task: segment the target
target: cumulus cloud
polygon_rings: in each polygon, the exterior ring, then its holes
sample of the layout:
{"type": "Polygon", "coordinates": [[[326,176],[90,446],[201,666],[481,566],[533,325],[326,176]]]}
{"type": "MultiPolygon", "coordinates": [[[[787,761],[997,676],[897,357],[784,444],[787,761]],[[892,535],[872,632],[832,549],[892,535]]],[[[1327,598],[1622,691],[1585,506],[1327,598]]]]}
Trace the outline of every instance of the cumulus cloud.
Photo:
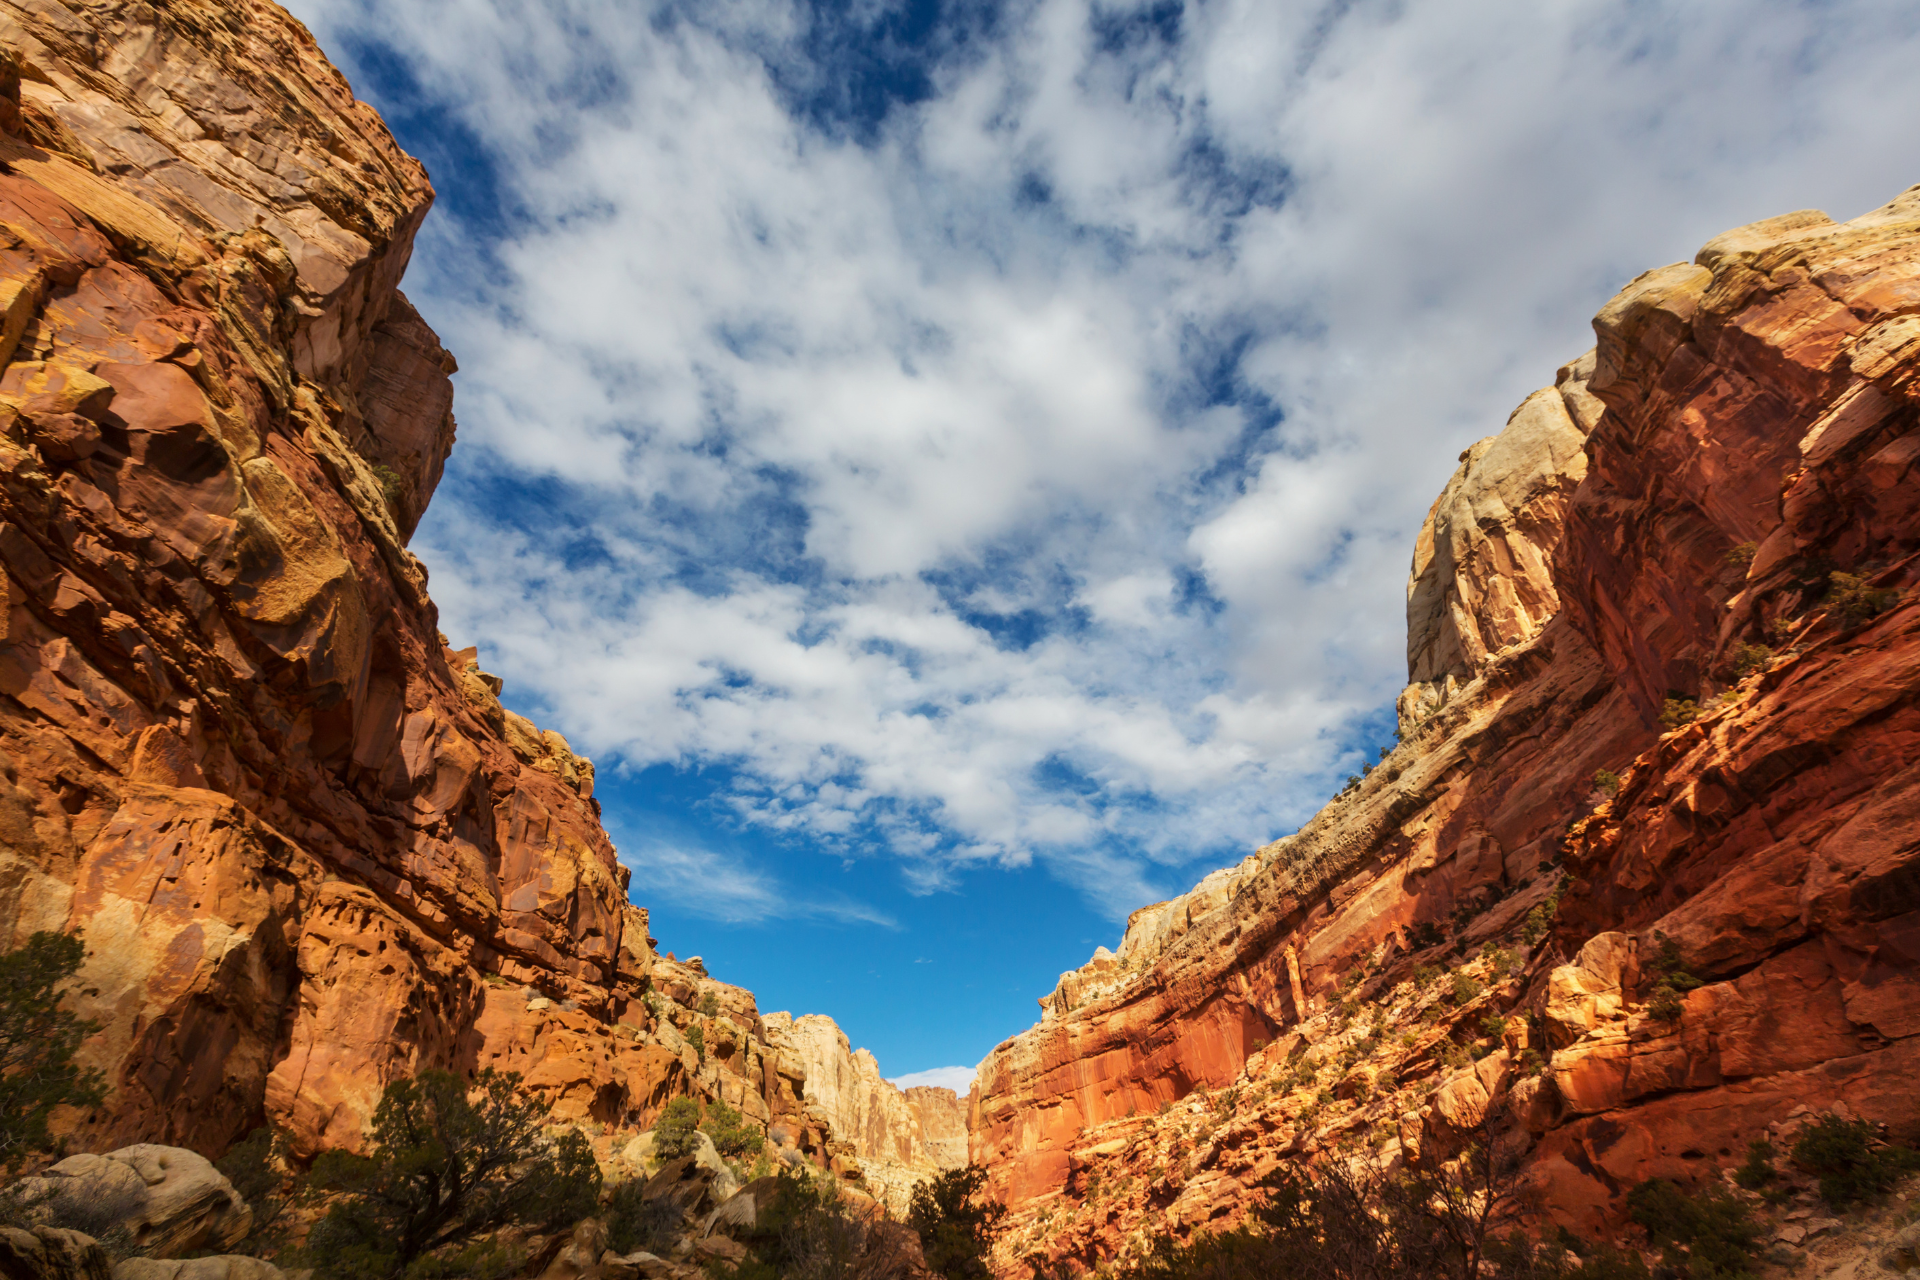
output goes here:
{"type": "MultiPolygon", "coordinates": [[[[947,12],[935,37],[909,47],[885,6],[813,7],[795,0],[674,3],[302,0],[294,6],[363,83],[373,79],[444,142],[450,210],[428,224],[407,288],[460,357],[461,449],[419,539],[449,633],[476,640],[519,697],[606,764],[725,764],[737,818],[854,856],[893,855],[912,886],[937,891],[964,867],[1042,860],[1115,917],[1301,820],[1351,767],[1403,679],[1402,586],[1416,526],[1462,450],[1589,343],[1586,320],[1618,285],[1730,226],[1813,204],[1850,217],[1919,179],[1920,13],[1876,0],[1429,5],[1039,0],[947,12]]],[[[633,855],[663,891],[704,872],[687,851],[658,842],[633,855]]],[[[742,869],[727,910],[770,910],[779,896],[742,869]]]]}

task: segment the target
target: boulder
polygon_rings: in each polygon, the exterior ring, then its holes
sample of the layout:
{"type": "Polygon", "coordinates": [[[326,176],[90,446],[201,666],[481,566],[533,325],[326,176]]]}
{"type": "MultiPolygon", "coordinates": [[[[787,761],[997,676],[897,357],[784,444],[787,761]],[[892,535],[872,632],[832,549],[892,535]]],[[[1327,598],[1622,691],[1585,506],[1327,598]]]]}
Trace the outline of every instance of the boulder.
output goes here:
{"type": "Polygon", "coordinates": [[[63,1221],[83,1223],[100,1236],[114,1229],[125,1230],[133,1245],[152,1257],[164,1259],[229,1246],[244,1238],[252,1225],[252,1212],[230,1183],[207,1159],[190,1150],[153,1144],[138,1144],[103,1154],[81,1154],[65,1158],[43,1174],[21,1181],[28,1195],[52,1195],[50,1205],[63,1221]]]}
{"type": "Polygon", "coordinates": [[[242,1255],[223,1255],[188,1259],[159,1259],[147,1257],[128,1258],[115,1265],[112,1272],[113,1280],[286,1280],[286,1273],[276,1266],[261,1259],[242,1255]]]}
{"type": "Polygon", "coordinates": [[[77,1231],[43,1226],[30,1229],[0,1228],[0,1276],[7,1280],[112,1280],[106,1254],[92,1238],[77,1231]]]}

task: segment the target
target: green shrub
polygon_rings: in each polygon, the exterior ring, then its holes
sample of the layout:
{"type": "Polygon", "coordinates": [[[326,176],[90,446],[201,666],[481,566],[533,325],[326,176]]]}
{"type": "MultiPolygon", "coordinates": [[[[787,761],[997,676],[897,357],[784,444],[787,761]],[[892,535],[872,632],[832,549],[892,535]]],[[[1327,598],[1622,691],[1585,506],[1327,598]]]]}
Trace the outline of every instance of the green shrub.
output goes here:
{"type": "Polygon", "coordinates": [[[0,955],[0,1174],[10,1171],[49,1146],[48,1121],[56,1106],[89,1107],[105,1099],[105,1078],[97,1069],[77,1070],[72,1060],[82,1041],[100,1027],[61,1007],[61,987],[78,971],[85,954],[79,933],[35,932],[22,947],[0,955]]]}
{"type": "Polygon", "coordinates": [[[1463,972],[1455,971],[1452,976],[1449,995],[1456,1005],[1463,1005],[1478,997],[1485,989],[1484,985],[1471,976],[1463,972]]]}
{"type": "Polygon", "coordinates": [[[1692,699],[1669,697],[1664,701],[1658,722],[1662,729],[1670,731],[1684,726],[1693,722],[1699,714],[1699,708],[1696,701],[1692,699]]]}
{"type": "Polygon", "coordinates": [[[1437,923],[1430,921],[1423,921],[1410,926],[1407,931],[1408,942],[1411,949],[1417,951],[1440,945],[1446,940],[1446,936],[1437,923]]]}
{"type": "Polygon", "coordinates": [[[698,1012],[703,1015],[709,1017],[717,1016],[720,1012],[717,999],[713,992],[709,991],[704,994],[698,1003],[698,1012]]]}
{"type": "Polygon", "coordinates": [[[1482,1036],[1498,1042],[1503,1039],[1507,1028],[1507,1018],[1498,1012],[1489,1012],[1480,1019],[1479,1031],[1482,1036]]]}
{"type": "Polygon", "coordinates": [[[697,1021],[690,1024],[683,1035],[686,1040],[695,1050],[698,1060],[703,1065],[706,1060],[706,1049],[704,1025],[697,1021]]]}
{"type": "Polygon", "coordinates": [[[1776,1152],[1772,1143],[1764,1139],[1758,1139],[1749,1143],[1746,1160],[1735,1170],[1734,1177],[1737,1184],[1749,1190],[1760,1190],[1777,1176],[1771,1162],[1776,1152]]]}
{"type": "Polygon", "coordinates": [[[1765,644],[1742,643],[1733,650],[1730,668],[1733,680],[1737,681],[1767,667],[1773,657],[1773,650],[1765,644]]]}
{"type": "Polygon", "coordinates": [[[1744,569],[1752,562],[1757,552],[1757,542],[1744,542],[1729,548],[1723,558],[1726,564],[1732,567],[1744,569]]]}
{"type": "Polygon", "coordinates": [[[1722,1186],[1710,1185],[1692,1196],[1669,1180],[1655,1179],[1638,1184],[1627,1195],[1629,1218],[1646,1230],[1650,1244],[1662,1248],[1664,1268],[1696,1280],[1731,1280],[1752,1275],[1751,1263],[1761,1238],[1761,1228],[1752,1219],[1746,1204],[1722,1186]]]}
{"type": "Polygon", "coordinates": [[[1547,1061],[1537,1049],[1530,1047],[1522,1051],[1520,1056],[1519,1067],[1520,1072],[1523,1076],[1532,1077],[1541,1075],[1547,1068],[1547,1061]]]}
{"type": "Polygon", "coordinates": [[[226,1177],[253,1213],[249,1234],[227,1250],[232,1253],[271,1256],[284,1243],[286,1234],[281,1220],[296,1197],[285,1139],[267,1127],[256,1129],[214,1163],[217,1170],[226,1177]]]}
{"type": "Polygon", "coordinates": [[[1534,946],[1550,932],[1566,887],[1566,879],[1563,875],[1547,898],[1537,905],[1529,912],[1522,925],[1521,932],[1522,941],[1529,947],[1534,946]]]}
{"type": "Polygon", "coordinates": [[[1832,1208],[1841,1209],[1857,1203],[1875,1201],[1888,1192],[1902,1175],[1920,1168],[1920,1152],[1898,1145],[1876,1145],[1873,1126],[1864,1121],[1850,1121],[1828,1114],[1806,1128],[1790,1151],[1794,1162],[1819,1178],[1820,1195],[1832,1208]]]}
{"type": "Polygon", "coordinates": [[[950,1170],[919,1183],[913,1190],[907,1220],[920,1238],[927,1269],[949,1280],[984,1280],[992,1275],[987,1259],[1008,1209],[984,1196],[987,1171],[976,1164],[950,1170]]]}
{"type": "Polygon", "coordinates": [[[1684,1009],[1683,994],[1702,986],[1702,980],[1685,965],[1676,942],[1663,932],[1654,933],[1656,947],[1649,966],[1657,976],[1648,1008],[1649,1014],[1657,1020],[1671,1022],[1680,1019],[1684,1009]]]}
{"type": "Polygon", "coordinates": [[[757,1150],[763,1145],[764,1135],[757,1123],[723,1101],[717,1100],[708,1107],[698,1127],[711,1138],[720,1154],[729,1158],[738,1158],[757,1150]]]}
{"type": "Polygon", "coordinates": [[[695,1135],[700,1126],[701,1107],[693,1098],[683,1096],[671,1099],[653,1126],[655,1157],[664,1161],[691,1154],[699,1146],[695,1135]]]}
{"type": "Polygon", "coordinates": [[[518,1075],[486,1069],[471,1082],[439,1070],[388,1085],[374,1113],[369,1154],[327,1151],[313,1164],[311,1185],[338,1196],[308,1237],[308,1254],[321,1280],[385,1280],[389,1277],[501,1273],[518,1266],[520,1260],[475,1238],[510,1224],[541,1231],[568,1225],[595,1210],[601,1181],[590,1147],[576,1130],[552,1140],[544,1135],[547,1102],[525,1090],[518,1075]]]}
{"type": "Polygon", "coordinates": [[[1412,978],[1416,985],[1424,986],[1441,976],[1444,972],[1443,968],[1437,964],[1423,963],[1414,968],[1412,978]]]}
{"type": "Polygon", "coordinates": [[[1846,628],[1856,627],[1889,610],[1898,602],[1900,593],[1896,589],[1870,587],[1866,576],[1837,572],[1830,573],[1826,603],[1846,628]]]}
{"type": "Polygon", "coordinates": [[[1610,797],[1618,795],[1621,784],[1621,780],[1618,774],[1606,769],[1599,769],[1593,776],[1594,787],[1610,797]]]}

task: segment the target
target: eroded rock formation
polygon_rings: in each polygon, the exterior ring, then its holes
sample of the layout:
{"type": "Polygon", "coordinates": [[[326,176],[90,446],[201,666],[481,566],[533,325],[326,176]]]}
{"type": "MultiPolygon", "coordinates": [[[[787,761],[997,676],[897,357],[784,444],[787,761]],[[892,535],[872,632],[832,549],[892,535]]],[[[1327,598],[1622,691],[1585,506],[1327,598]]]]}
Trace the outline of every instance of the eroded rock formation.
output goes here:
{"type": "Polygon", "coordinates": [[[950,1089],[922,1086],[903,1091],[882,1077],[875,1057],[865,1049],[854,1050],[842,1029],[828,1016],[772,1013],[764,1016],[770,1041],[797,1061],[804,1074],[807,1102],[823,1129],[832,1133],[837,1141],[832,1167],[844,1175],[857,1174],[860,1187],[899,1215],[906,1211],[914,1185],[932,1175],[967,1164],[966,1104],[950,1089]]]}
{"type": "Polygon", "coordinates": [[[1831,1106],[1915,1134],[1920,1111],[1920,625],[1920,187],[1843,225],[1810,211],[1744,227],[1629,285],[1594,320],[1598,345],[1465,455],[1419,535],[1409,587],[1409,675],[1399,748],[1304,827],[1174,901],[1134,913],[1119,949],[1062,978],[1037,1026],[998,1047],[982,1066],[971,1101],[972,1152],[1017,1214],[1004,1259],[1112,1256],[1156,1232],[1232,1222],[1265,1172],[1336,1142],[1366,1142],[1387,1159],[1443,1156],[1502,1097],[1548,1214],[1581,1230],[1606,1226],[1623,1190],[1647,1176],[1701,1177],[1790,1115],[1831,1106]]]}
{"type": "Polygon", "coordinates": [[[827,1137],[802,1107],[802,1074],[771,1046],[750,994],[658,956],[598,817],[592,765],[499,704],[500,682],[439,636],[424,569],[405,547],[453,444],[451,359],[396,288],[433,194],[425,175],[323,57],[301,25],[265,0],[62,6],[49,0],[0,0],[0,587],[0,945],[40,928],[83,928],[89,954],[73,1002],[103,1026],[83,1055],[109,1074],[108,1103],[78,1121],[77,1145],[102,1151],[138,1139],[215,1152],[267,1119],[305,1149],[354,1145],[386,1080],[427,1067],[514,1069],[555,1096],[559,1116],[637,1126],[679,1092],[728,1100],[821,1160],[827,1137]]]}

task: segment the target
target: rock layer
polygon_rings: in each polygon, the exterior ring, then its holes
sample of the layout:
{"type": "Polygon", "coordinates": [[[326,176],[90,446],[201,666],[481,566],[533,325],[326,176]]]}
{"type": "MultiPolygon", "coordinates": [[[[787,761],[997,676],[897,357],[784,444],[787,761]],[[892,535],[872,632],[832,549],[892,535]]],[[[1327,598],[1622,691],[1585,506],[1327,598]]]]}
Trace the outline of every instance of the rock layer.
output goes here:
{"type": "Polygon", "coordinates": [[[966,1106],[952,1089],[922,1086],[903,1091],[882,1077],[875,1057],[865,1049],[854,1050],[842,1029],[829,1016],[770,1013],[765,1018],[770,1040],[794,1059],[804,1072],[808,1110],[845,1148],[834,1152],[836,1172],[857,1176],[862,1189],[897,1213],[905,1213],[914,1185],[942,1171],[967,1164],[966,1106]]]}
{"type": "Polygon", "coordinates": [[[1336,1140],[1371,1140],[1390,1156],[1449,1150],[1498,1097],[1509,1097],[1535,1189],[1554,1218],[1586,1230],[1606,1225],[1622,1191],[1646,1176],[1702,1177],[1796,1108],[1835,1106],[1913,1134],[1920,1126],[1920,897],[1920,601],[1920,187],[1844,225],[1808,211],[1721,235],[1692,262],[1643,274],[1595,317],[1597,348],[1520,406],[1502,433],[1469,449],[1420,533],[1409,588],[1409,675],[1399,748],[1304,827],[1175,901],[1135,913],[1120,949],[1061,979],[1037,1027],[999,1046],[983,1064],[970,1104],[971,1148],[1020,1224],[1005,1268],[1023,1274],[1018,1256],[1099,1258],[1138,1244],[1141,1232],[1232,1222],[1265,1171],[1336,1140]],[[1658,982],[1677,968],[1702,983],[1673,1009],[1658,982]],[[1418,964],[1462,965],[1450,995],[1418,964]]]}
{"type": "Polygon", "coordinates": [[[439,636],[424,569],[405,546],[453,445],[451,359],[396,288],[433,193],[426,178],[288,14],[263,0],[64,6],[47,0],[0,0],[0,575],[0,945],[42,928],[82,928],[88,957],[71,1001],[103,1027],[82,1052],[110,1078],[106,1105],[70,1120],[79,1146],[158,1141],[211,1153],[268,1120],[304,1150],[352,1145],[386,1081],[427,1067],[515,1069],[553,1096],[559,1117],[641,1126],[675,1093],[727,1099],[822,1161],[827,1137],[803,1109],[803,1074],[771,1046],[750,994],[658,956],[598,816],[592,765],[500,704],[501,684],[439,636]]]}

